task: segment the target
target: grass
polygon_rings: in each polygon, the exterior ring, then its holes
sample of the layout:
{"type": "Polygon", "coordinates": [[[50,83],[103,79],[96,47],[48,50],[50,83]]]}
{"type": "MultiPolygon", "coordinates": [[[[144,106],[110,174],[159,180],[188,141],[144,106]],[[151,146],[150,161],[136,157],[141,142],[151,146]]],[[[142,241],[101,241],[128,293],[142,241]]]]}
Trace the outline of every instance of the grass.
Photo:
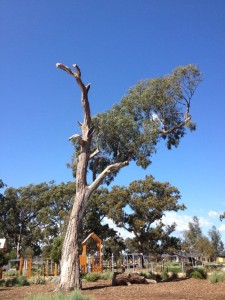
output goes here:
{"type": "Polygon", "coordinates": [[[91,272],[91,273],[86,274],[82,276],[83,279],[90,282],[94,282],[100,279],[104,280],[111,279],[112,279],[113,275],[113,273],[112,272],[108,272],[100,273],[91,272]]]}
{"type": "Polygon", "coordinates": [[[209,274],[208,280],[209,278],[210,283],[214,284],[216,283],[225,281],[225,272],[223,271],[219,271],[221,272],[213,272],[210,276],[209,274]]]}
{"type": "Polygon", "coordinates": [[[83,295],[77,290],[76,290],[71,293],[66,295],[62,293],[59,293],[51,295],[36,295],[25,297],[24,300],[91,300],[91,297],[84,295],[83,295]]]}

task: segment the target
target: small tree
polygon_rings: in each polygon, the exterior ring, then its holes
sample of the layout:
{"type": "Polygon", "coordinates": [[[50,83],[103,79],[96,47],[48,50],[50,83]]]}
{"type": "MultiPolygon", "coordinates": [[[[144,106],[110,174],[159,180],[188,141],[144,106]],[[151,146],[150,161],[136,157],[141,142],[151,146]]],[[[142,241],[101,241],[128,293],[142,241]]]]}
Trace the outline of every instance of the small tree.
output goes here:
{"type": "Polygon", "coordinates": [[[215,260],[217,256],[218,256],[220,252],[224,250],[224,245],[221,239],[221,233],[217,230],[215,226],[211,226],[213,227],[208,231],[208,233],[210,240],[211,245],[213,249],[213,255],[212,255],[214,259],[215,260]]]}
{"type": "Polygon", "coordinates": [[[178,189],[167,182],[162,183],[155,180],[153,176],[146,176],[145,180],[139,180],[131,182],[128,188],[115,186],[108,195],[108,206],[109,210],[108,217],[113,219],[117,226],[121,227],[134,234],[132,245],[136,245],[134,249],[140,253],[148,254],[151,253],[156,253],[160,254],[172,247],[176,247],[179,242],[179,240],[169,235],[175,230],[175,223],[170,226],[165,226],[162,221],[162,217],[169,211],[176,211],[185,209],[185,205],[177,203],[181,196],[178,189]],[[129,208],[126,213],[124,211],[125,207],[129,208]]]}
{"type": "Polygon", "coordinates": [[[198,217],[194,216],[193,219],[193,221],[188,223],[188,227],[189,229],[184,231],[183,233],[184,239],[183,248],[187,250],[188,251],[196,251],[196,245],[198,240],[203,237],[202,231],[200,226],[199,219],[198,217]]]}
{"type": "Polygon", "coordinates": [[[67,229],[62,251],[61,270],[59,289],[68,290],[81,287],[79,264],[78,242],[83,216],[89,199],[94,191],[104,182],[108,183],[114,178],[121,168],[129,165],[130,161],[135,161],[137,165],[146,168],[151,162],[151,155],[156,152],[156,146],[161,138],[166,139],[169,150],[173,146],[177,147],[181,138],[185,135],[187,125],[192,131],[195,127],[191,121],[190,108],[192,97],[201,78],[200,72],[196,66],[189,65],[176,68],[171,75],[160,78],[139,82],[134,88],[130,89],[127,95],[109,111],[98,115],[92,119],[89,105],[88,94],[91,84],[85,85],[81,78],[81,71],[77,65],[73,65],[75,72],[65,65],[57,63],[57,67],[74,77],[81,91],[81,100],[84,116],[83,124],[79,122],[81,134],[75,134],[69,139],[73,142],[75,149],[74,159],[72,163],[76,180],[76,194],[67,229]],[[93,174],[93,182],[88,185],[87,178],[88,168],[93,174]]]}

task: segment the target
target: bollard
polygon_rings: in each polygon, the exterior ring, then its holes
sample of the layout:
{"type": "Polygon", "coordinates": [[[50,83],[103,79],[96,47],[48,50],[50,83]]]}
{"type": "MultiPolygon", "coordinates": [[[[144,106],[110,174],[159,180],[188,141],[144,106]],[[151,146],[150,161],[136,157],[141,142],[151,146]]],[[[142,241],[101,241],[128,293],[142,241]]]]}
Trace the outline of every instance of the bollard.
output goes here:
{"type": "Polygon", "coordinates": [[[88,258],[88,273],[91,273],[91,256],[89,253],[88,258]]]}
{"type": "Polygon", "coordinates": [[[114,256],[112,252],[112,258],[111,256],[112,262],[112,273],[114,273],[114,256]]]}

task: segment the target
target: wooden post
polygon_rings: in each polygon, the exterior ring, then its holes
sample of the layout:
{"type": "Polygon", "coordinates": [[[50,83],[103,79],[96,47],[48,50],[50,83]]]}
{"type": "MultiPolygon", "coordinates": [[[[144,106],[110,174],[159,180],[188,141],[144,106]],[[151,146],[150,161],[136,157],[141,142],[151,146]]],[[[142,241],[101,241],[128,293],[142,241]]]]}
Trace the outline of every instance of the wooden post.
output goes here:
{"type": "Polygon", "coordinates": [[[32,258],[29,258],[28,261],[27,269],[27,273],[26,277],[29,278],[32,276],[32,258]]]}
{"type": "Polygon", "coordinates": [[[54,276],[58,276],[58,266],[56,262],[54,265],[54,276]]]}
{"type": "Polygon", "coordinates": [[[18,275],[19,277],[22,276],[22,272],[23,268],[24,260],[23,258],[20,258],[19,263],[19,270],[18,275]]]}
{"type": "Polygon", "coordinates": [[[49,263],[47,258],[45,266],[45,276],[48,277],[49,275],[49,263]]]}

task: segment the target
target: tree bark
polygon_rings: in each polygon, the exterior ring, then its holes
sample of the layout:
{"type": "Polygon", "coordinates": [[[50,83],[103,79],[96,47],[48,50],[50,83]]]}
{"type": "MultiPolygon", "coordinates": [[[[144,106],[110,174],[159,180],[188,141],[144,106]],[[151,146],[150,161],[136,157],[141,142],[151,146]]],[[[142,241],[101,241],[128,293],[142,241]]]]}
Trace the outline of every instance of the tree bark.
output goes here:
{"type": "Polygon", "coordinates": [[[69,291],[75,289],[80,289],[81,287],[80,273],[79,254],[79,250],[78,239],[80,231],[83,216],[85,208],[85,204],[87,201],[87,195],[85,195],[85,191],[82,191],[76,195],[74,203],[66,233],[62,251],[60,280],[58,288],[62,290],[69,291]]]}

